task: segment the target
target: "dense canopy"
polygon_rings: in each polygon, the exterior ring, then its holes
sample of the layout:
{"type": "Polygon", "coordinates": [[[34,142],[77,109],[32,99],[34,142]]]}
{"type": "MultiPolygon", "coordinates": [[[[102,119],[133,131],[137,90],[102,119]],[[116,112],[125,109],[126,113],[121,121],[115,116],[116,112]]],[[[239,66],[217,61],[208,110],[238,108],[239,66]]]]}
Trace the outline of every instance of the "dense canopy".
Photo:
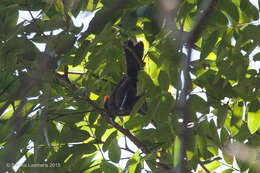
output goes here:
{"type": "Polygon", "coordinates": [[[160,173],[164,172],[179,173],[190,172],[207,173],[215,171],[224,173],[241,172],[255,173],[259,170],[260,124],[260,75],[259,71],[260,51],[260,26],[259,11],[260,1],[235,0],[65,0],[2,0],[0,6],[0,172],[57,172],[112,173],[127,172],[131,173],[146,172],[160,173]],[[129,116],[117,117],[114,124],[104,112],[104,97],[111,94],[115,86],[126,73],[123,45],[127,39],[144,42],[144,70],[138,73],[138,93],[141,97],[135,105],[129,116]],[[145,103],[147,107],[145,115],[140,115],[137,110],[145,103]],[[77,23],[83,23],[80,27],[77,23]]]}

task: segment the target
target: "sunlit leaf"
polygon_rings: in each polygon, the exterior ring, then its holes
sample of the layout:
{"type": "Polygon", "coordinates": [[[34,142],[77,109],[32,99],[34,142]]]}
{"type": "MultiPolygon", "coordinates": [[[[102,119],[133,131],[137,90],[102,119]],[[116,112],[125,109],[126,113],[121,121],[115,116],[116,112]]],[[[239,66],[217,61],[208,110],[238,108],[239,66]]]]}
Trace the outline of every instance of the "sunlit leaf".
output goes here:
{"type": "Polygon", "coordinates": [[[205,166],[209,171],[213,171],[219,167],[220,166],[220,162],[218,161],[214,161],[210,163],[205,165],[205,166]]]}
{"type": "Polygon", "coordinates": [[[260,125],[260,109],[256,112],[248,112],[248,127],[251,133],[252,134],[253,134],[259,129],[260,125]]]}
{"type": "Polygon", "coordinates": [[[177,135],[174,141],[174,168],[175,168],[180,164],[181,160],[181,154],[182,150],[181,152],[182,143],[179,137],[177,135]]]}

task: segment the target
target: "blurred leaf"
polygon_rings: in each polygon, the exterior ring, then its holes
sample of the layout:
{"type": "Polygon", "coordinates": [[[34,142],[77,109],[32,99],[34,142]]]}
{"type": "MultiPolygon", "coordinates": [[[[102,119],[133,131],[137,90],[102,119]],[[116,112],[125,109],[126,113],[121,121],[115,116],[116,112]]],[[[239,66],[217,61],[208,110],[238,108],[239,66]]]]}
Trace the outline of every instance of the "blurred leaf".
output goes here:
{"type": "MultiPolygon", "coordinates": [[[[131,117],[125,124],[126,125],[124,125],[126,129],[131,129],[136,128],[142,126],[147,123],[149,119],[145,116],[147,115],[143,116],[138,115],[138,116],[131,117]]],[[[149,116],[148,114],[147,116],[149,116]]]]}
{"type": "Polygon", "coordinates": [[[222,173],[232,173],[233,171],[233,169],[227,169],[221,172],[222,173]]]}
{"type": "Polygon", "coordinates": [[[74,127],[70,128],[65,125],[62,129],[61,134],[57,137],[59,138],[57,138],[59,142],[68,143],[81,142],[89,138],[90,136],[90,135],[87,131],[83,130],[81,130],[78,128],[74,127]]]}
{"type": "Polygon", "coordinates": [[[240,127],[242,123],[243,109],[243,102],[241,106],[239,103],[238,103],[233,106],[233,110],[232,114],[233,112],[231,119],[231,123],[232,127],[234,124],[236,127],[240,127]]]}
{"type": "Polygon", "coordinates": [[[235,126],[237,125],[231,125],[231,117],[230,112],[227,116],[226,120],[224,124],[224,125],[228,130],[231,134],[231,136],[235,136],[239,131],[238,127],[235,126]]]}
{"type": "Polygon", "coordinates": [[[117,135],[117,131],[113,131],[115,132],[111,133],[105,141],[102,148],[103,152],[106,152],[109,148],[112,142],[116,137],[117,135]]]}
{"type": "Polygon", "coordinates": [[[217,111],[217,127],[221,127],[222,128],[225,122],[227,116],[228,106],[229,105],[223,105],[225,106],[221,106],[217,111]]]}
{"type": "Polygon", "coordinates": [[[205,59],[215,46],[218,39],[219,32],[217,31],[212,32],[206,39],[203,39],[202,44],[200,59],[205,59]]]}
{"type": "Polygon", "coordinates": [[[248,127],[250,131],[251,134],[253,134],[259,129],[260,125],[260,109],[256,112],[248,112],[248,127]]]}
{"type": "Polygon", "coordinates": [[[7,103],[9,102],[6,102],[5,105],[4,104],[2,108],[1,106],[2,111],[1,109],[2,112],[0,112],[1,113],[0,120],[6,120],[10,119],[13,115],[14,112],[12,108],[12,105],[9,105],[8,107],[7,103]],[[6,109],[3,108],[7,107],[6,108],[6,109]]]}
{"type": "Polygon", "coordinates": [[[205,166],[209,171],[213,171],[219,167],[220,166],[220,162],[218,161],[214,161],[210,163],[205,165],[205,166]]]}
{"type": "Polygon", "coordinates": [[[216,9],[211,13],[211,14],[209,18],[207,20],[207,25],[208,23],[209,27],[213,27],[213,29],[217,29],[215,28],[214,27],[218,26],[220,28],[226,26],[227,26],[228,22],[227,18],[226,17],[220,10],[216,9]]]}
{"type": "Polygon", "coordinates": [[[259,16],[259,13],[256,7],[248,1],[241,1],[240,6],[241,10],[246,13],[247,16],[253,19],[250,20],[258,20],[259,16]]]}
{"type": "Polygon", "coordinates": [[[174,168],[175,168],[180,164],[181,160],[181,154],[180,156],[181,152],[181,146],[182,144],[180,139],[177,135],[174,141],[174,168]]]}
{"type": "Polygon", "coordinates": [[[73,165],[72,166],[74,171],[86,169],[86,168],[90,167],[91,164],[93,159],[94,159],[95,155],[95,154],[91,155],[87,156],[89,157],[82,158],[73,165]]]}
{"type": "Polygon", "coordinates": [[[255,55],[254,54],[253,60],[256,61],[260,61],[260,52],[258,53],[255,55]]]}
{"type": "Polygon", "coordinates": [[[159,74],[158,79],[159,85],[162,90],[166,90],[167,91],[169,87],[169,78],[166,72],[161,70],[159,74]]]}
{"type": "Polygon", "coordinates": [[[224,145],[228,143],[229,141],[228,142],[229,136],[228,131],[224,128],[222,128],[220,134],[220,140],[222,145],[224,145]]]}
{"type": "Polygon", "coordinates": [[[124,28],[125,29],[130,29],[128,30],[135,29],[136,29],[137,17],[136,13],[134,12],[130,13],[125,13],[122,17],[120,22],[120,26],[124,28]]]}
{"type": "Polygon", "coordinates": [[[209,107],[207,103],[204,99],[197,95],[192,94],[192,96],[191,94],[189,98],[191,105],[191,109],[194,113],[197,112],[202,112],[200,113],[205,114],[209,113],[209,107]]]}
{"type": "Polygon", "coordinates": [[[209,124],[209,133],[214,142],[215,145],[220,146],[220,140],[218,135],[217,128],[214,121],[212,119],[209,124]]]}
{"type": "Polygon", "coordinates": [[[118,168],[114,165],[104,160],[101,165],[101,170],[102,168],[103,172],[110,173],[118,173],[119,172],[118,168]]]}
{"type": "Polygon", "coordinates": [[[220,3],[220,7],[224,9],[223,10],[235,21],[238,22],[239,20],[239,13],[237,8],[233,2],[231,1],[227,1],[221,0],[220,3]]]}
{"type": "Polygon", "coordinates": [[[109,147],[109,151],[108,153],[110,160],[116,163],[118,163],[121,157],[121,152],[120,147],[119,147],[116,139],[114,138],[111,143],[109,147]]]}
{"type": "Polygon", "coordinates": [[[201,135],[196,135],[196,143],[200,152],[205,159],[206,159],[210,156],[209,155],[207,148],[207,143],[204,137],[200,136],[201,135]]]}

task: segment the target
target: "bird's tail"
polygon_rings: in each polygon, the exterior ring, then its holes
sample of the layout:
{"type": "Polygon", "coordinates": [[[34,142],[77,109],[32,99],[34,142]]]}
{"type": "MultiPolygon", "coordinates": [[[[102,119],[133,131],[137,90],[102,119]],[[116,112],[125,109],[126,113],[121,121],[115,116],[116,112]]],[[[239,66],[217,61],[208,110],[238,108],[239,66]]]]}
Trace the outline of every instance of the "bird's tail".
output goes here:
{"type": "Polygon", "coordinates": [[[143,42],[134,43],[133,41],[129,40],[127,41],[126,41],[124,45],[124,49],[126,57],[126,69],[128,77],[135,79],[137,79],[137,75],[139,70],[143,69],[143,68],[145,64],[142,58],[143,58],[144,47],[143,42]]]}

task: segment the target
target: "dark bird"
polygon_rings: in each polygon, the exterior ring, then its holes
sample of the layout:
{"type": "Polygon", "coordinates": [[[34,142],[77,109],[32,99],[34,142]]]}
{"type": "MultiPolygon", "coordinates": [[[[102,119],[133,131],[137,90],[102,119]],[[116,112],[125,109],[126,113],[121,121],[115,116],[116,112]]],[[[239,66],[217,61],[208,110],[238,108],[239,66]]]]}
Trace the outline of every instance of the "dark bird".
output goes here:
{"type": "MultiPolygon", "coordinates": [[[[117,85],[113,91],[110,97],[106,96],[104,99],[104,104],[105,112],[111,119],[113,123],[114,120],[116,115],[117,116],[122,116],[129,115],[131,111],[135,104],[141,96],[137,96],[137,81],[138,71],[142,70],[145,65],[145,64],[142,58],[143,58],[144,47],[143,42],[134,43],[133,41],[129,40],[124,43],[124,49],[126,60],[126,75],[124,75],[122,79],[117,85]]],[[[141,115],[142,114],[144,113],[142,108],[138,111],[141,115]]]]}

